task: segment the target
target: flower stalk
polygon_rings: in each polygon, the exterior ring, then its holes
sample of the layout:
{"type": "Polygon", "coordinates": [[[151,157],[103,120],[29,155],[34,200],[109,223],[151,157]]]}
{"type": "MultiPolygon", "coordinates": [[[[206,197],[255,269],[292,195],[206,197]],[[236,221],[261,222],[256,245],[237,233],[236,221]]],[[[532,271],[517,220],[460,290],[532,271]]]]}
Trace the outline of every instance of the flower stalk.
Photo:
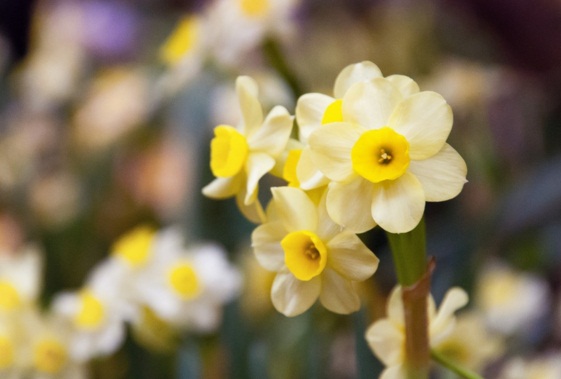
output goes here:
{"type": "Polygon", "coordinates": [[[456,374],[461,378],[470,379],[483,379],[483,377],[467,369],[456,364],[455,362],[439,352],[435,350],[431,350],[430,354],[432,359],[456,374]]]}
{"type": "Polygon", "coordinates": [[[430,290],[430,275],[435,261],[431,261],[427,266],[425,227],[424,220],[421,220],[418,226],[408,233],[398,234],[387,233],[392,252],[398,280],[403,289],[402,300],[403,298],[406,342],[405,343],[407,379],[428,379],[430,359],[428,328],[427,300],[430,290]]]}

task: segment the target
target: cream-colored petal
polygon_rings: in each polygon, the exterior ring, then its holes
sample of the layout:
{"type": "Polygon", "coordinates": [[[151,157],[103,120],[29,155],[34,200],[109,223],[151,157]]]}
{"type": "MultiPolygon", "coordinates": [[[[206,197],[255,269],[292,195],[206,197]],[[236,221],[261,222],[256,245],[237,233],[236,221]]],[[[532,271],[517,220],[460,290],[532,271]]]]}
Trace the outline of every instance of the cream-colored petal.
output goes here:
{"type": "Polygon", "coordinates": [[[423,189],[418,179],[410,173],[407,172],[399,178],[393,181],[386,181],[374,186],[372,208],[372,216],[377,224],[385,230],[391,233],[405,233],[410,231],[417,226],[421,219],[425,208],[425,197],[423,189]]]}
{"type": "Polygon", "coordinates": [[[225,178],[216,178],[209,184],[202,189],[202,193],[206,196],[210,198],[217,199],[223,199],[231,197],[235,195],[239,191],[242,184],[241,177],[240,175],[234,175],[236,176],[225,178]]]}
{"type": "Polygon", "coordinates": [[[284,252],[279,242],[286,236],[286,232],[281,222],[277,221],[278,222],[270,222],[259,226],[252,232],[252,245],[254,253],[260,265],[266,269],[272,271],[279,271],[284,265],[284,252]]]}
{"type": "Polygon", "coordinates": [[[382,73],[377,65],[369,61],[364,61],[359,63],[350,65],[344,68],[337,77],[334,86],[334,94],[335,98],[342,98],[350,87],[354,84],[360,82],[367,81],[374,78],[382,77],[382,73]]]}
{"type": "Polygon", "coordinates": [[[387,319],[383,319],[376,322],[367,329],[366,334],[366,339],[370,347],[378,358],[387,366],[392,366],[402,364],[405,359],[405,337],[403,329],[394,323],[387,319]]]}
{"type": "Polygon", "coordinates": [[[263,121],[263,113],[261,105],[257,97],[258,95],[257,83],[251,78],[247,76],[239,76],[236,81],[236,88],[240,109],[242,114],[243,122],[242,134],[249,137],[260,127],[263,121]]]}
{"type": "Polygon", "coordinates": [[[366,129],[378,129],[388,125],[390,117],[402,99],[402,97],[397,88],[387,80],[382,78],[376,78],[366,82],[361,82],[354,85],[348,90],[343,99],[343,119],[347,122],[362,124],[366,129]]]}
{"type": "Polygon", "coordinates": [[[242,188],[236,195],[236,203],[242,215],[252,222],[258,224],[266,222],[267,218],[264,211],[262,206],[257,196],[258,194],[258,190],[257,188],[252,196],[248,196],[246,189],[242,187],[242,188]],[[246,198],[249,199],[249,204],[245,203],[246,198]]]}
{"type": "Polygon", "coordinates": [[[307,281],[301,281],[295,278],[293,274],[285,267],[276,276],[273,282],[271,293],[272,302],[274,306],[278,311],[286,316],[291,317],[301,314],[310,308],[318,298],[321,287],[321,282],[319,276],[307,281]]]}
{"type": "Polygon", "coordinates": [[[416,161],[414,160],[410,161],[409,171],[417,177],[423,187],[426,201],[443,201],[451,199],[458,195],[466,182],[467,168],[466,164],[462,157],[450,145],[445,144],[441,150],[435,155],[425,160],[416,161]]]}
{"type": "Polygon", "coordinates": [[[245,168],[247,175],[246,195],[244,201],[244,205],[250,205],[256,198],[259,180],[275,166],[275,160],[270,156],[264,153],[250,153],[246,161],[245,168]]]}
{"type": "Polygon", "coordinates": [[[411,78],[407,76],[403,75],[390,75],[385,78],[397,87],[404,98],[419,92],[420,90],[418,84],[411,78]]]}
{"type": "Polygon", "coordinates": [[[327,210],[330,217],[337,223],[355,233],[363,233],[373,228],[377,225],[369,211],[371,207],[373,196],[373,184],[358,176],[356,179],[348,183],[330,183],[327,195],[327,210]]]}
{"type": "Polygon", "coordinates": [[[360,299],[352,282],[352,281],[345,279],[336,272],[328,268],[325,268],[321,276],[321,286],[320,301],[324,307],[333,312],[341,314],[348,314],[357,311],[360,307],[360,299]]]}
{"type": "MultiPolygon", "coordinates": [[[[327,187],[325,187],[322,192],[323,193],[318,194],[319,202],[317,209],[318,215],[318,219],[317,234],[322,240],[326,242],[330,240],[338,234],[342,232],[343,227],[338,224],[332,220],[327,211],[326,200],[327,202],[327,187]]],[[[321,191],[321,189],[317,189],[316,191],[321,191]]]]}
{"type": "Polygon", "coordinates": [[[329,183],[329,179],[320,171],[314,163],[312,159],[312,155],[311,150],[308,146],[302,150],[300,158],[297,165],[296,170],[297,176],[300,183],[300,187],[305,190],[308,190],[316,188],[327,185],[329,183]]]}
{"type": "Polygon", "coordinates": [[[399,364],[394,366],[388,367],[382,372],[379,378],[380,379],[406,379],[407,377],[407,373],[404,364],[399,364]]]}
{"type": "Polygon", "coordinates": [[[389,297],[387,307],[387,314],[389,319],[398,324],[404,325],[404,318],[403,307],[402,292],[402,288],[398,284],[392,291],[389,297]]]}
{"type": "Polygon", "coordinates": [[[360,136],[366,130],[361,125],[346,123],[333,123],[324,126],[311,134],[309,140],[312,160],[315,166],[326,176],[331,180],[338,181],[346,181],[356,175],[352,167],[351,151],[355,143],[360,136]]]}
{"type": "Polygon", "coordinates": [[[389,120],[389,126],[399,133],[405,136],[409,143],[409,154],[412,159],[417,160],[429,158],[440,151],[447,139],[451,130],[453,122],[453,117],[451,109],[442,96],[434,92],[424,91],[410,96],[402,101],[392,114],[389,120]]]}
{"type": "Polygon", "coordinates": [[[268,114],[261,127],[248,137],[248,143],[251,151],[262,152],[272,156],[276,157],[284,151],[291,133],[293,122],[293,118],[283,106],[276,106],[268,114]]]}
{"type": "Polygon", "coordinates": [[[429,334],[431,337],[431,345],[437,344],[452,331],[455,321],[454,313],[459,309],[465,306],[468,302],[468,296],[465,290],[458,287],[454,287],[448,290],[439,308],[435,318],[430,321],[429,334]]]}
{"type": "Polygon", "coordinates": [[[348,231],[344,231],[327,242],[328,256],[328,265],[345,278],[356,281],[364,281],[373,275],[378,266],[379,260],[372,251],[368,249],[360,239],[353,233],[348,231]]]}
{"type": "Polygon", "coordinates": [[[302,143],[306,144],[310,134],[320,126],[326,109],[335,99],[327,95],[316,93],[308,93],[300,97],[297,102],[295,112],[299,130],[299,138],[302,143]]]}
{"type": "Polygon", "coordinates": [[[302,189],[291,187],[276,187],[271,189],[272,194],[274,201],[274,205],[284,228],[288,232],[305,230],[315,232],[317,227],[318,215],[316,205],[310,199],[302,189]]]}

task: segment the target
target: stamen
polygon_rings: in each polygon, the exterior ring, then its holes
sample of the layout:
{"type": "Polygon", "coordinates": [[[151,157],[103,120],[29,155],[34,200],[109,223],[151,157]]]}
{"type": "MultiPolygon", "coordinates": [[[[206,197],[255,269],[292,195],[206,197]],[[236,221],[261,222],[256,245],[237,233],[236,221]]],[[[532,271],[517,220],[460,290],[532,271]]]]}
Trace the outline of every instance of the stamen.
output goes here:
{"type": "Polygon", "coordinates": [[[308,259],[309,258],[311,260],[315,260],[319,258],[320,254],[315,246],[312,244],[307,247],[304,253],[308,259]]]}
{"type": "Polygon", "coordinates": [[[392,160],[392,156],[386,152],[384,148],[380,149],[380,157],[378,160],[379,163],[388,163],[392,160]]]}

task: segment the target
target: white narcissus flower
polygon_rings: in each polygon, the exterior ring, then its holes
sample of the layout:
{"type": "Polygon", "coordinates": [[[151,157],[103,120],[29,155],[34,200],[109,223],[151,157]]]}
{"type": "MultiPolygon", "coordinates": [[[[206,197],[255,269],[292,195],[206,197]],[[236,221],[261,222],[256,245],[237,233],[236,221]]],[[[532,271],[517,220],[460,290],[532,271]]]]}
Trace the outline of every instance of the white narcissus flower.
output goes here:
{"type": "Polygon", "coordinates": [[[313,202],[303,190],[291,187],[272,188],[273,199],[269,209],[269,218],[268,222],[256,228],[252,235],[252,245],[259,263],[268,270],[277,272],[272,287],[271,295],[273,304],[277,310],[287,316],[295,316],[304,312],[312,306],[318,298],[325,308],[337,313],[346,314],[359,310],[360,301],[355,287],[356,283],[367,279],[376,271],[379,260],[362,242],[355,234],[343,229],[332,221],[328,216],[325,209],[325,196],[319,201],[319,205],[313,202]]]}
{"type": "Polygon", "coordinates": [[[53,306],[54,313],[67,320],[73,328],[70,343],[70,353],[73,359],[81,362],[96,357],[110,354],[117,350],[125,336],[125,322],[137,318],[135,306],[127,301],[127,297],[123,293],[123,270],[109,259],[96,267],[81,290],[77,292],[63,292],[54,299],[53,306]]]}
{"type": "Polygon", "coordinates": [[[4,255],[0,254],[0,314],[13,314],[22,310],[34,304],[39,294],[42,269],[42,258],[40,253],[34,246],[26,246],[22,250],[18,251],[13,255],[4,255]]]}
{"type": "Polygon", "coordinates": [[[252,221],[257,222],[262,221],[264,216],[257,197],[259,180],[274,168],[276,161],[283,152],[287,143],[292,129],[293,119],[285,108],[281,106],[275,106],[265,118],[257,96],[258,92],[255,81],[249,77],[241,76],[236,80],[236,88],[243,119],[237,128],[229,125],[220,125],[215,128],[215,136],[211,142],[211,159],[210,163],[211,171],[217,178],[203,189],[203,194],[209,197],[221,199],[236,196],[237,203],[242,213],[252,221]]]}
{"type": "Polygon", "coordinates": [[[561,377],[561,353],[558,351],[551,351],[544,354],[528,359],[529,358],[515,357],[510,359],[504,366],[499,376],[499,379],[557,379],[561,377]]]}
{"type": "MultiPolygon", "coordinates": [[[[402,289],[398,285],[391,293],[387,307],[387,317],[377,321],[366,330],[366,339],[371,349],[386,367],[379,379],[406,379],[405,364],[405,323],[403,310],[402,289]]],[[[429,343],[431,347],[436,346],[453,331],[456,321],[454,312],[468,303],[468,295],[462,288],[454,287],[447,292],[437,312],[432,295],[428,300],[428,327],[429,343]]]]}
{"type": "Polygon", "coordinates": [[[141,303],[153,311],[156,316],[173,326],[203,332],[211,332],[217,328],[221,320],[223,305],[234,298],[237,294],[241,285],[241,277],[238,272],[228,261],[224,250],[214,244],[204,244],[180,250],[162,250],[147,269],[138,279],[135,284],[135,290],[141,303]]]}
{"type": "Polygon", "coordinates": [[[423,215],[426,201],[443,201],[455,197],[461,190],[466,180],[467,167],[463,159],[446,141],[452,127],[452,111],[444,99],[436,93],[428,91],[419,92],[417,85],[407,77],[399,76],[392,79],[379,77],[356,83],[345,92],[341,106],[341,122],[333,122],[315,130],[309,137],[312,161],[323,174],[332,181],[328,186],[327,209],[333,220],[357,233],[364,232],[378,225],[390,233],[403,233],[411,231],[419,222],[423,215]]]}
{"type": "Polygon", "coordinates": [[[333,93],[334,97],[318,93],[308,93],[303,95],[298,99],[295,112],[299,133],[299,141],[304,145],[299,149],[294,149],[292,154],[295,160],[296,172],[301,188],[307,190],[328,184],[329,180],[317,168],[313,163],[308,144],[309,135],[321,126],[329,123],[342,121],[342,99],[346,92],[353,84],[382,76],[380,69],[372,62],[365,61],[360,63],[350,65],[344,68],[336,78],[333,93]]]}

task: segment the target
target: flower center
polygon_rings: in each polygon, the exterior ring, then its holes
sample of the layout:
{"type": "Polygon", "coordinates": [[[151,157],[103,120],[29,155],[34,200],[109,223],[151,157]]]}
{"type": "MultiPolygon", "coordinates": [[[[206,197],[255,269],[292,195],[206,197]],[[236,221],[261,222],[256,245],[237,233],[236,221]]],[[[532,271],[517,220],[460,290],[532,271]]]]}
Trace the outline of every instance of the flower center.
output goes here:
{"type": "Polygon", "coordinates": [[[287,267],[297,279],[304,281],[308,281],[321,273],[325,267],[327,259],[327,250],[324,244],[318,236],[314,233],[309,231],[304,230],[289,233],[282,239],[281,244],[285,254],[285,263],[287,267]]]}
{"type": "Polygon", "coordinates": [[[11,283],[6,280],[2,280],[0,283],[0,310],[9,311],[14,310],[21,305],[21,299],[19,294],[17,290],[11,283]]]}
{"type": "Polygon", "coordinates": [[[328,106],[324,112],[321,122],[322,125],[335,122],[343,122],[342,103],[342,98],[334,101],[328,106]]]}
{"type": "Polygon", "coordinates": [[[80,308],[74,319],[77,326],[83,329],[95,329],[101,324],[105,316],[105,310],[101,301],[88,290],[84,290],[79,294],[80,308]]]}
{"type": "Polygon", "coordinates": [[[215,135],[211,142],[211,153],[210,166],[213,174],[217,177],[231,177],[237,174],[242,169],[247,157],[249,148],[245,137],[238,132],[235,128],[225,125],[221,125],[216,127],[214,131],[215,135]]]}
{"type": "Polygon", "coordinates": [[[198,38],[200,21],[195,15],[182,19],[177,27],[161,48],[160,53],[161,59],[166,63],[173,66],[180,62],[184,56],[188,54],[194,47],[198,38]]]}
{"type": "Polygon", "coordinates": [[[149,260],[151,249],[156,233],[154,230],[148,227],[139,227],[122,237],[113,245],[112,250],[114,254],[122,259],[132,267],[136,267],[143,266],[149,260]]]}
{"type": "Polygon", "coordinates": [[[294,187],[299,187],[300,184],[298,180],[297,173],[297,167],[302,151],[301,149],[294,149],[289,151],[283,170],[283,178],[287,181],[289,186],[294,187]]]}
{"type": "Polygon", "coordinates": [[[388,127],[384,127],[376,130],[369,130],[361,135],[353,147],[351,152],[351,156],[353,168],[357,173],[366,179],[374,183],[378,183],[387,180],[395,180],[405,173],[409,165],[410,160],[409,155],[409,143],[404,137],[388,127]]]}
{"type": "Polygon", "coordinates": [[[200,284],[196,272],[191,264],[186,262],[178,263],[168,271],[168,281],[172,288],[179,296],[185,300],[191,299],[197,296],[200,292],[200,284]]]}
{"type": "Polygon", "coordinates": [[[36,344],[34,351],[34,364],[38,371],[50,374],[55,374],[61,371],[65,364],[66,364],[68,355],[65,346],[60,342],[52,338],[50,339],[43,339],[36,344]]]}
{"type": "Polygon", "coordinates": [[[240,0],[240,7],[242,11],[246,16],[251,17],[259,17],[265,15],[268,10],[269,10],[270,6],[269,0],[240,0]]]}
{"type": "Polygon", "coordinates": [[[0,336],[0,369],[5,369],[12,365],[14,360],[14,347],[12,341],[8,337],[4,336],[0,336]]]}

